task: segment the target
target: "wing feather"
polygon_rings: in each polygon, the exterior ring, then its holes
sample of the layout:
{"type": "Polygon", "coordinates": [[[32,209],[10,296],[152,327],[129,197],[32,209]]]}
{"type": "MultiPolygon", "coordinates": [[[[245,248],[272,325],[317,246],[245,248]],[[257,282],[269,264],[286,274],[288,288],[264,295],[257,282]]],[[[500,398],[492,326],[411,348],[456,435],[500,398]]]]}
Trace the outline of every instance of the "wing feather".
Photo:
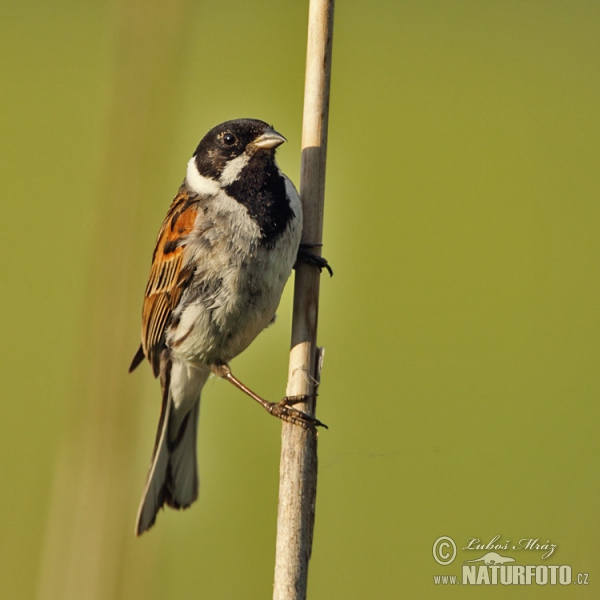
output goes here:
{"type": "Polygon", "coordinates": [[[164,345],[164,333],[173,312],[193,272],[193,267],[184,265],[184,252],[188,236],[194,228],[198,211],[198,197],[191,199],[185,186],[182,187],[170,207],[159,233],[154,253],[150,275],[146,289],[142,314],[142,345],[143,353],[152,365],[155,376],[158,376],[160,352],[164,345]]]}

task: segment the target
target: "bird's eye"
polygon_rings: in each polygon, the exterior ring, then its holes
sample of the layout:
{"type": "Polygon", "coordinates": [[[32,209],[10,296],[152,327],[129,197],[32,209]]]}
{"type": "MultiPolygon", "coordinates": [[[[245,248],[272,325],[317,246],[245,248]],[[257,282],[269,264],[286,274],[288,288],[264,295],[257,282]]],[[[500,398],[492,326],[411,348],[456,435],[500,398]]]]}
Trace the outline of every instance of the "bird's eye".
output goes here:
{"type": "Polygon", "coordinates": [[[223,141],[224,145],[229,146],[233,146],[236,142],[237,140],[235,136],[231,133],[225,133],[223,136],[223,141]]]}

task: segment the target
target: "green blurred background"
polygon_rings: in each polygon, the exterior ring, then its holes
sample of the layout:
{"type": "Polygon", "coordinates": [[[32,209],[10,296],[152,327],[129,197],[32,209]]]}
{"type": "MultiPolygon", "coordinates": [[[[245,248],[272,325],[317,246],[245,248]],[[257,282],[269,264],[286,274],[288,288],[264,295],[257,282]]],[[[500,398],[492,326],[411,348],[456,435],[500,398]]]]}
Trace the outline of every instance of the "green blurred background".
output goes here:
{"type": "MultiPolygon", "coordinates": [[[[318,414],[331,428],[320,433],[320,472],[315,540],[308,587],[311,600],[494,597],[508,593],[501,586],[478,589],[433,585],[434,574],[459,574],[462,561],[483,555],[461,550],[469,538],[538,539],[559,545],[552,559],[542,561],[539,552],[506,553],[524,564],[567,564],[589,575],[589,586],[519,587],[521,597],[598,598],[599,393],[600,65],[600,4],[586,1],[348,1],[338,2],[335,26],[324,250],[337,275],[323,279],[319,339],[327,350],[318,414]],[[432,559],[432,543],[442,534],[453,537],[460,549],[455,564],[443,568],[432,559]]],[[[128,377],[127,368],[138,343],[141,303],[155,236],[197,141],[210,127],[226,119],[249,116],[267,120],[290,139],[279,151],[280,165],[298,183],[307,9],[307,2],[86,0],[28,1],[0,6],[2,239],[2,367],[0,506],[0,596],[13,599],[264,598],[271,597],[281,427],[231,386],[212,380],[204,391],[200,432],[201,498],[190,511],[161,513],[155,528],[140,539],[133,538],[134,519],[151,452],[159,408],[159,390],[147,367],[128,377]]],[[[278,399],[285,390],[292,287],[288,285],[277,320],[234,365],[236,375],[269,398],[278,399]]]]}

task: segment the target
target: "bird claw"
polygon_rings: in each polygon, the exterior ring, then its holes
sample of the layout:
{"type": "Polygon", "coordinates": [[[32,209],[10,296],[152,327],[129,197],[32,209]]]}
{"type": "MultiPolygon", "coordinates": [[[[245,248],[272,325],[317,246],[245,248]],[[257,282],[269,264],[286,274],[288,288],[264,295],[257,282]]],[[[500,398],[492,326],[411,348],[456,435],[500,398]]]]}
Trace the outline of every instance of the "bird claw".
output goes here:
{"type": "Polygon", "coordinates": [[[317,267],[321,273],[324,268],[329,272],[330,276],[333,276],[333,271],[327,260],[323,257],[311,252],[310,248],[318,247],[322,244],[310,244],[304,243],[299,246],[297,258],[297,262],[301,261],[307,264],[317,267]]]}
{"type": "Polygon", "coordinates": [[[305,402],[310,399],[315,397],[318,395],[315,393],[313,394],[307,394],[290,396],[286,396],[279,401],[279,404],[287,406],[292,406],[299,403],[305,402]]]}
{"type": "Polygon", "coordinates": [[[232,374],[227,364],[223,363],[213,367],[213,372],[219,376],[227,380],[256,401],[268,412],[272,415],[280,419],[303,427],[306,429],[313,429],[318,426],[328,428],[325,424],[313,417],[290,406],[307,400],[312,397],[316,397],[316,394],[308,395],[290,396],[284,397],[280,402],[269,402],[261,397],[246,386],[232,374]]]}
{"type": "Polygon", "coordinates": [[[282,420],[302,427],[306,429],[312,429],[319,426],[328,429],[328,426],[317,419],[305,413],[291,407],[286,403],[290,398],[294,399],[294,403],[301,402],[307,399],[308,396],[287,397],[278,402],[269,403],[265,408],[272,415],[282,420]]]}

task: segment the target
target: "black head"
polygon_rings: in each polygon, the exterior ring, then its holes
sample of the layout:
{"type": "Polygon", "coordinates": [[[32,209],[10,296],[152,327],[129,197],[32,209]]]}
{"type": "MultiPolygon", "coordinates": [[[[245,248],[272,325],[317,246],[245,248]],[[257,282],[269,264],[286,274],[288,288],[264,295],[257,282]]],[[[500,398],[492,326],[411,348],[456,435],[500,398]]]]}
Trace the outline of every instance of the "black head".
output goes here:
{"type": "Polygon", "coordinates": [[[273,160],[275,148],[285,142],[285,138],[265,122],[254,119],[239,119],[225,122],[211,129],[200,142],[194,153],[196,166],[200,175],[219,181],[224,177],[227,183],[231,183],[248,162],[256,156],[260,156],[263,160],[273,160]],[[233,164],[233,159],[240,159],[233,164]]]}

